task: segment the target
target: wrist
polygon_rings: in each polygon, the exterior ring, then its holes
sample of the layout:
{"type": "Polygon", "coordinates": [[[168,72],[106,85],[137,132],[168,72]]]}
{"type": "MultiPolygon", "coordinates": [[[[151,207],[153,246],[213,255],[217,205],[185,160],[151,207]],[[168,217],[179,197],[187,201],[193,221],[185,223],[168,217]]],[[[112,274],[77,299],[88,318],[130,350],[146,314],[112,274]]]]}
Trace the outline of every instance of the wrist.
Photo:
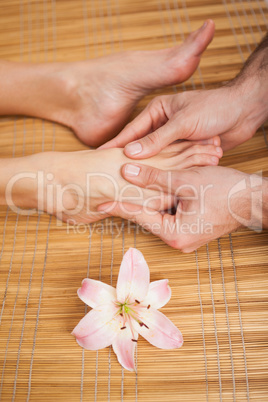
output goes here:
{"type": "Polygon", "coordinates": [[[243,111],[244,118],[250,126],[252,126],[255,132],[268,118],[268,82],[267,69],[262,67],[264,57],[267,57],[267,52],[263,52],[252,62],[248,61],[238,76],[231,81],[228,86],[230,86],[234,90],[237,101],[243,111]]]}
{"type": "Polygon", "coordinates": [[[249,78],[241,85],[240,90],[244,96],[245,102],[245,117],[250,123],[254,128],[254,132],[267,120],[268,116],[268,79],[264,81],[255,76],[256,77],[249,78]]]}
{"type": "Polygon", "coordinates": [[[236,227],[247,227],[258,232],[264,228],[268,228],[268,179],[256,174],[252,174],[250,175],[242,173],[241,179],[230,190],[228,196],[228,208],[231,215],[237,222],[238,226],[236,227]]]}

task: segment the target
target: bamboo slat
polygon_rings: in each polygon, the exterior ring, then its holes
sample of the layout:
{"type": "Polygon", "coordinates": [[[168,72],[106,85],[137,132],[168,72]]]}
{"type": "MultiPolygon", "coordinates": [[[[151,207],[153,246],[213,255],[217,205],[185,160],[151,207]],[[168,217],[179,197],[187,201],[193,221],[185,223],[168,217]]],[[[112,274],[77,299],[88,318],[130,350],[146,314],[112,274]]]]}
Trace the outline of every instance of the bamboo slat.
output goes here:
{"type": "MultiPolygon", "coordinates": [[[[185,255],[168,247],[160,240],[129,223],[114,218],[73,229],[46,215],[19,216],[5,208],[0,208],[0,301],[1,305],[0,350],[1,401],[161,401],[268,401],[268,272],[268,234],[243,230],[215,241],[193,253],[185,255]],[[137,353],[137,375],[122,370],[110,348],[95,352],[85,351],[77,345],[70,333],[85,312],[85,307],[75,294],[83,278],[89,276],[115,285],[119,267],[124,251],[134,246],[142,251],[150,266],[152,280],[168,278],[172,289],[172,299],[162,310],[182,331],[185,342],[183,348],[173,351],[159,350],[139,338],[137,353]]],[[[216,37],[204,55],[200,67],[192,78],[183,85],[157,92],[157,94],[204,88],[214,88],[234,76],[267,30],[268,18],[266,3],[262,0],[65,0],[11,0],[0,2],[0,58],[9,60],[38,62],[69,61],[88,59],[124,50],[147,49],[158,49],[181,42],[190,30],[196,29],[207,18],[214,18],[216,25],[216,37]]],[[[67,128],[49,122],[27,117],[8,117],[0,119],[0,152],[2,157],[20,156],[48,150],[71,151],[85,148],[67,128]]],[[[268,176],[268,126],[266,125],[248,142],[227,153],[221,163],[249,173],[262,170],[263,175],[268,176]]],[[[149,95],[139,104],[134,115],[141,111],[154,95],[149,95]]]]}

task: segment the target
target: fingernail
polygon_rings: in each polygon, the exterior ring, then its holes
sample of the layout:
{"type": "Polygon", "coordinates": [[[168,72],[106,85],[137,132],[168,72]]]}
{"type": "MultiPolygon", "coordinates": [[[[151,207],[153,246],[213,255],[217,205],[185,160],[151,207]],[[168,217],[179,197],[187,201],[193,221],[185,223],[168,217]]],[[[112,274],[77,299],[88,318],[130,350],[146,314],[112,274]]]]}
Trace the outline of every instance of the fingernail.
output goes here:
{"type": "Polygon", "coordinates": [[[128,164],[125,167],[125,175],[128,176],[138,176],[140,172],[140,167],[134,165],[128,164]]]}
{"type": "Polygon", "coordinates": [[[216,152],[220,154],[221,154],[222,150],[221,151],[221,147],[216,147],[216,152]]]}
{"type": "Polygon", "coordinates": [[[142,151],[142,147],[140,143],[139,142],[135,142],[137,143],[128,144],[125,149],[126,149],[126,152],[131,155],[135,155],[140,153],[142,151]]]}
{"type": "Polygon", "coordinates": [[[216,157],[212,157],[211,159],[213,164],[217,164],[218,162],[218,158],[216,157]]]}

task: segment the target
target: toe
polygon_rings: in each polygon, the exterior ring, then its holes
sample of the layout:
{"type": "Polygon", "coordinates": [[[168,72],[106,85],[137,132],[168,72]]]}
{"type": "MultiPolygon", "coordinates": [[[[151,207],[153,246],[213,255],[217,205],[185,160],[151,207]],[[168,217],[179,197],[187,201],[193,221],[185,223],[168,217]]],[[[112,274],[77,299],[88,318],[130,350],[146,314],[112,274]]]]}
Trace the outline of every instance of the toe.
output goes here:
{"type": "Polygon", "coordinates": [[[217,146],[221,146],[221,138],[218,136],[217,136],[207,139],[198,141],[194,141],[191,143],[195,144],[199,144],[206,145],[211,144],[217,146]]]}
{"type": "Polygon", "coordinates": [[[187,45],[191,45],[191,49],[194,53],[196,56],[200,56],[212,40],[214,35],[215,29],[215,24],[213,20],[208,20],[206,21],[205,21],[201,28],[191,33],[186,40],[184,44],[187,45]]]}
{"type": "Polygon", "coordinates": [[[219,161],[219,159],[217,156],[213,156],[209,154],[195,154],[186,159],[183,163],[183,167],[181,168],[185,169],[190,168],[196,166],[214,166],[218,165],[219,161]]]}
{"type": "Polygon", "coordinates": [[[163,154],[163,159],[161,163],[161,168],[165,170],[168,169],[172,169],[174,170],[188,168],[194,166],[217,165],[219,161],[223,154],[222,148],[211,144],[206,145],[198,144],[193,145],[189,141],[190,146],[185,147],[182,151],[181,147],[184,143],[178,144],[172,144],[172,149],[173,153],[172,156],[168,154],[163,154]],[[177,154],[175,151],[177,147],[177,154]]]}
{"type": "Polygon", "coordinates": [[[180,143],[174,143],[166,148],[166,149],[159,154],[161,156],[160,163],[158,158],[151,158],[150,163],[152,166],[156,161],[156,167],[159,167],[159,163],[161,166],[160,169],[167,170],[171,169],[176,170],[187,168],[193,166],[217,165],[219,161],[223,154],[223,151],[221,147],[210,144],[205,145],[201,144],[194,144],[189,141],[185,141],[180,143]]]}
{"type": "Polygon", "coordinates": [[[216,156],[217,158],[221,158],[223,154],[222,148],[221,147],[209,144],[207,145],[197,144],[191,146],[181,153],[179,154],[177,158],[182,159],[184,159],[193,155],[200,154],[207,154],[212,156],[216,156]]]}
{"type": "Polygon", "coordinates": [[[170,49],[167,53],[168,62],[169,68],[169,85],[176,84],[184,81],[188,79],[194,72],[198,66],[202,54],[205,50],[213,38],[215,29],[215,23],[211,20],[207,20],[203,26],[196,31],[190,34],[182,45],[170,49]]]}

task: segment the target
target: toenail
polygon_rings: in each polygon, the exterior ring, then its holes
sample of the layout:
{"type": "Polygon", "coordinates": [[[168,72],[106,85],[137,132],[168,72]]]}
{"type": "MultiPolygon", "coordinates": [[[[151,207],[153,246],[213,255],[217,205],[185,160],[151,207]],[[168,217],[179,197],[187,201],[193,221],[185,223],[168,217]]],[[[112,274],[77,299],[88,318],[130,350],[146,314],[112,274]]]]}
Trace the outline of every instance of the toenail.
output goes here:
{"type": "Polygon", "coordinates": [[[220,154],[221,154],[221,150],[222,152],[221,147],[216,147],[216,152],[220,154]]]}
{"type": "Polygon", "coordinates": [[[125,167],[125,175],[128,176],[138,176],[140,172],[140,167],[134,165],[128,164],[125,167]]]}
{"type": "Polygon", "coordinates": [[[213,164],[217,164],[218,162],[218,158],[216,157],[212,157],[211,159],[213,164]]]}
{"type": "Polygon", "coordinates": [[[137,142],[137,143],[128,144],[125,149],[128,154],[130,155],[134,155],[138,154],[142,151],[142,147],[140,143],[137,142]]]}
{"type": "Polygon", "coordinates": [[[208,20],[207,22],[206,20],[201,28],[202,30],[205,29],[208,24],[208,20]]]}

